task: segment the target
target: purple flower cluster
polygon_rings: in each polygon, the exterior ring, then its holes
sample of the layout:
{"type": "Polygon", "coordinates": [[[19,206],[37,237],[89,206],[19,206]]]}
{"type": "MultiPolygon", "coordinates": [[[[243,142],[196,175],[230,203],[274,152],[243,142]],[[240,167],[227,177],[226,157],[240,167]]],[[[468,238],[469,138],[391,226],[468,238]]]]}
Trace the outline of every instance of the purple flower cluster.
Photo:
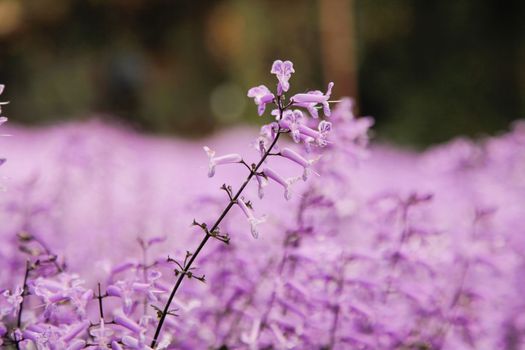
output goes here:
{"type": "Polygon", "coordinates": [[[17,349],[151,349],[160,316],[167,315],[155,349],[523,349],[525,342],[525,305],[522,301],[524,269],[525,125],[518,121],[509,133],[477,142],[462,138],[417,154],[385,146],[369,146],[370,117],[355,118],[351,99],[342,99],[334,108],[322,113],[329,121],[315,118],[329,100],[329,93],[297,94],[285,101],[294,65],[276,60],[271,71],[279,79],[275,95],[262,85],[249,91],[260,110],[273,105],[275,120],[261,128],[260,135],[248,151],[252,130],[236,129],[206,140],[217,152],[192,141],[154,139],[95,123],[62,126],[38,131],[1,126],[17,137],[0,138],[1,154],[10,159],[0,169],[5,192],[0,193],[0,268],[0,337],[3,347],[17,349]],[[252,179],[237,198],[231,186],[221,186],[218,175],[238,184],[247,179],[237,167],[246,168],[252,179]],[[203,234],[212,238],[194,264],[188,265],[196,253],[187,249],[200,243],[203,234]],[[180,275],[187,280],[168,304],[168,297],[180,275]],[[231,203],[231,210],[217,227],[213,227],[218,215],[231,203]],[[289,134],[291,139],[272,145],[279,133],[289,134]],[[246,158],[266,157],[256,169],[246,158]],[[208,154],[208,170],[202,165],[208,154]]]}

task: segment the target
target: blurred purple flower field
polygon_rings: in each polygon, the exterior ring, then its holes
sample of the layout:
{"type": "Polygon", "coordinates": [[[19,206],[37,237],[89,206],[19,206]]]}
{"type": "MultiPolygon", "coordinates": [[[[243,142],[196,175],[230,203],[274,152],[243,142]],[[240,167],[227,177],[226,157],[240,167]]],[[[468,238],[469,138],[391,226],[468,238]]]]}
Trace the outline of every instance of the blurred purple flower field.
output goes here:
{"type": "MultiPolygon", "coordinates": [[[[525,325],[523,297],[525,194],[525,126],[518,122],[508,134],[475,142],[462,138],[418,154],[376,144],[367,149],[363,134],[370,124],[362,119],[339,119],[334,111],[334,141],[314,167],[319,176],[311,175],[311,182],[294,184],[291,202],[284,202],[279,186],[266,186],[266,200],[258,201],[256,182],[250,184],[244,198],[253,202],[256,215],[267,219],[258,227],[259,240],[252,239],[250,227],[239,207],[223,221],[222,230],[230,234],[229,246],[213,240],[196,265],[195,276],[205,274],[206,284],[190,278],[175,299],[173,316],[166,318],[166,331],[159,347],[182,349],[521,349],[525,325]]],[[[194,218],[208,223],[218,215],[227,198],[218,190],[224,178],[233,185],[242,182],[238,165],[222,165],[213,179],[207,179],[205,143],[223,154],[245,148],[253,141],[253,129],[230,130],[207,140],[187,141],[148,137],[95,121],[34,130],[2,125],[2,132],[13,136],[0,138],[1,154],[9,160],[0,168],[3,191],[0,196],[1,211],[0,284],[5,290],[0,297],[0,334],[12,328],[23,284],[26,261],[31,255],[48,256],[53,263],[35,267],[54,271],[27,282],[33,296],[25,302],[22,322],[35,324],[24,329],[24,337],[35,342],[20,343],[22,348],[56,349],[92,347],[99,348],[115,334],[141,349],[139,333],[156,314],[150,303],[160,308],[175,277],[165,257],[183,257],[187,248],[196,246],[201,229],[189,226],[194,218]],[[107,325],[98,321],[97,283],[101,283],[107,325]]],[[[301,173],[301,168],[277,161],[272,166],[287,177],[301,173]]],[[[244,159],[256,158],[258,151],[242,153],[244,159]]]]}

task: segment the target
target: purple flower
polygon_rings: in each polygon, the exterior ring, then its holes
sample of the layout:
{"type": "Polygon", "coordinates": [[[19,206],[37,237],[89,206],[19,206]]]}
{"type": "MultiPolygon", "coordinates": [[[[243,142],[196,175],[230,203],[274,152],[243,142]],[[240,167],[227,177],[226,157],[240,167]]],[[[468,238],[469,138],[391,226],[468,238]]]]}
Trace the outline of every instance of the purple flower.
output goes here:
{"type": "Polygon", "coordinates": [[[136,337],[135,337],[127,335],[122,338],[122,343],[127,346],[127,348],[135,350],[154,350],[146,344],[148,344],[148,343],[144,335],[136,337]]]}
{"type": "Polygon", "coordinates": [[[129,317],[125,315],[122,311],[118,310],[114,313],[114,322],[119,325],[137,334],[141,333],[142,329],[142,327],[137,323],[129,317]]]}
{"type": "Polygon", "coordinates": [[[113,335],[114,331],[109,328],[105,327],[104,319],[101,318],[99,322],[99,326],[90,330],[90,334],[94,339],[94,343],[100,347],[105,349],[110,342],[111,340],[111,336],[113,335]]]}
{"type": "Polygon", "coordinates": [[[114,350],[121,350],[125,349],[116,341],[114,339],[111,343],[111,349],[114,350]]]}
{"type": "MultiPolygon", "coordinates": [[[[0,126],[8,121],[8,118],[1,116],[0,117],[0,126]]],[[[0,136],[10,136],[12,135],[6,134],[0,134],[0,136]]]]}
{"type": "Polygon", "coordinates": [[[280,155],[302,166],[304,170],[302,177],[303,181],[306,181],[308,177],[311,170],[311,165],[313,165],[319,158],[319,157],[309,160],[306,159],[294,151],[288,148],[285,148],[281,150],[280,155]]]}
{"type": "Polygon", "coordinates": [[[2,293],[2,297],[0,300],[0,320],[3,316],[14,315],[18,312],[19,306],[23,300],[23,295],[22,297],[23,290],[21,287],[17,287],[14,292],[8,291],[10,290],[6,290],[2,293]]]}
{"type": "Polygon", "coordinates": [[[58,305],[67,301],[73,306],[76,313],[79,317],[85,317],[87,304],[92,298],[92,290],[88,290],[83,287],[84,281],[79,279],[79,275],[62,273],[63,274],[58,275],[58,281],[53,279],[40,277],[33,281],[30,286],[34,294],[42,299],[45,304],[45,313],[47,317],[51,317],[54,313],[58,305]]]}
{"type": "Polygon", "coordinates": [[[89,326],[90,322],[86,320],[85,320],[76,324],[72,324],[71,326],[67,328],[67,330],[62,337],[62,340],[67,343],[71,342],[74,339],[84,332],[89,326]]]}
{"type": "Polygon", "coordinates": [[[264,112],[267,104],[273,102],[275,97],[267,87],[263,85],[259,85],[261,86],[254,87],[248,90],[247,96],[254,99],[255,104],[258,106],[258,113],[261,117],[264,112]]]}
{"type": "Polygon", "coordinates": [[[161,273],[157,271],[150,270],[147,274],[147,282],[134,282],[132,285],[132,289],[136,292],[146,293],[147,297],[150,302],[154,302],[158,301],[157,295],[166,292],[163,290],[161,290],[155,287],[155,281],[161,277],[161,273]]]}
{"type": "Polygon", "coordinates": [[[277,88],[277,92],[279,96],[284,92],[288,91],[290,86],[289,81],[291,74],[295,72],[292,61],[286,61],[276,60],[273,64],[271,69],[271,73],[276,75],[279,81],[277,88]]]}
{"type": "MultiPolygon", "coordinates": [[[[134,331],[135,335],[125,335],[122,339],[122,343],[131,349],[138,350],[151,350],[152,348],[148,346],[149,342],[146,335],[148,323],[149,323],[151,318],[148,316],[143,316],[140,321],[140,324],[136,324],[131,320],[125,322],[129,326],[133,326],[133,328],[138,327],[138,331],[134,331]]],[[[159,347],[156,348],[159,349],[159,347]]]]}
{"type": "Polygon", "coordinates": [[[258,184],[258,196],[261,200],[263,198],[264,194],[264,187],[266,187],[268,183],[267,179],[262,176],[256,175],[256,179],[258,184]]]}
{"type": "MultiPolygon", "coordinates": [[[[263,156],[267,149],[275,138],[279,125],[275,122],[269,124],[263,125],[260,130],[260,134],[255,143],[255,147],[260,153],[261,157],[263,156]]],[[[277,146],[274,146],[274,149],[277,149],[277,146]]]]}
{"type": "Polygon", "coordinates": [[[318,146],[323,147],[328,144],[327,138],[328,134],[332,129],[332,123],[325,121],[321,121],[318,125],[318,130],[312,129],[305,125],[299,125],[298,129],[299,129],[300,134],[311,138],[315,141],[318,146]]]}
{"type": "Polygon", "coordinates": [[[218,165],[236,163],[242,162],[242,157],[238,154],[229,154],[219,157],[215,157],[215,152],[205,145],[203,148],[207,154],[209,158],[209,167],[208,176],[213,177],[215,173],[215,167],[218,165]]]}
{"type": "Polygon", "coordinates": [[[262,223],[265,222],[265,218],[263,217],[259,219],[254,216],[253,212],[241,198],[240,197],[237,201],[238,206],[239,206],[247,218],[251,228],[251,233],[253,237],[257,239],[258,235],[257,226],[262,223]]]}
{"type": "Polygon", "coordinates": [[[253,321],[251,329],[249,333],[243,332],[241,335],[241,341],[247,345],[248,345],[250,350],[255,350],[259,349],[258,340],[260,334],[261,322],[261,321],[258,317],[257,319],[253,321]]]}
{"type": "Polygon", "coordinates": [[[303,114],[300,110],[296,110],[292,111],[288,110],[284,112],[282,120],[278,123],[284,128],[290,130],[291,135],[294,142],[299,143],[301,140],[299,127],[304,124],[304,118],[303,114]]]}
{"type": "Polygon", "coordinates": [[[284,189],[285,190],[284,195],[285,199],[289,200],[291,198],[291,194],[290,187],[293,183],[297,182],[302,177],[293,177],[286,179],[285,179],[273,170],[267,167],[263,169],[263,171],[264,175],[281,185],[284,189]]]}
{"type": "MultiPolygon", "coordinates": [[[[6,85],[0,84],[0,96],[3,93],[5,86],[6,85]]],[[[0,100],[0,115],[2,112],[2,108],[1,110],[2,105],[5,105],[9,103],[10,102],[1,102],[0,100]]],[[[4,121],[0,120],[0,125],[8,119],[6,117],[4,121]]],[[[4,118],[5,117],[1,117],[0,119],[4,118]]]]}
{"type": "Polygon", "coordinates": [[[74,339],[66,349],[67,350],[80,350],[85,348],[86,346],[86,341],[85,341],[81,339],[74,339]]]}
{"type": "Polygon", "coordinates": [[[114,284],[107,287],[106,291],[109,296],[119,297],[121,299],[124,312],[129,315],[133,310],[134,304],[133,294],[134,295],[133,283],[128,281],[120,280],[114,284]]]}
{"type": "Polygon", "coordinates": [[[328,85],[327,91],[324,95],[320,90],[311,91],[307,93],[302,93],[294,95],[291,99],[293,101],[293,105],[296,106],[306,108],[314,118],[318,118],[318,114],[316,108],[318,103],[323,106],[323,112],[326,117],[329,117],[331,113],[328,100],[329,101],[334,83],[330,82],[328,85]]]}

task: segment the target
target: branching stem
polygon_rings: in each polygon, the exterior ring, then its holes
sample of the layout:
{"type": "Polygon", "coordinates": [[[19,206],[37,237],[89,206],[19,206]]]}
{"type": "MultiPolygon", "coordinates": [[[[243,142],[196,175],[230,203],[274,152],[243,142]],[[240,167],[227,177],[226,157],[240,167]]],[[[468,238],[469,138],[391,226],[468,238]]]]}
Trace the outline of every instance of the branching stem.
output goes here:
{"type": "MultiPolygon", "coordinates": [[[[29,259],[26,262],[26,267],[24,276],[23,285],[22,295],[23,297],[19,307],[17,319],[17,328],[20,329],[22,320],[22,315],[24,303],[26,297],[27,291],[27,282],[29,274],[31,267],[29,259]]],[[[19,340],[15,338],[16,346],[17,350],[19,350],[20,349],[19,344],[19,340]]]]}
{"type": "MultiPolygon", "coordinates": [[[[250,172],[247,178],[233,197],[209,231],[205,235],[197,248],[179,275],[163,310],[151,344],[153,350],[156,346],[166,317],[169,313],[169,309],[173,299],[183,280],[189,271],[192,265],[203,248],[212,236],[208,233],[215,231],[236,202],[252,178],[256,175],[258,170],[264,162],[271,152],[271,151],[276,144],[282,132],[278,131],[273,141],[260,160],[250,172]]],[[[280,114],[282,115],[283,110],[280,106],[280,114]]]]}

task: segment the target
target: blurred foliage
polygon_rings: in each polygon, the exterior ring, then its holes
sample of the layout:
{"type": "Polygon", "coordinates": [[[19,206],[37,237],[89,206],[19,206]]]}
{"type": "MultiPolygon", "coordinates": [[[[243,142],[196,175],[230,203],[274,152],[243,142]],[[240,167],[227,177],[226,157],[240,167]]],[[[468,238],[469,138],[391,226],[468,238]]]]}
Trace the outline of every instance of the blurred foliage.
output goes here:
{"type": "Polygon", "coordinates": [[[421,1],[411,0],[389,1],[363,0],[358,2],[360,74],[359,79],[361,106],[363,111],[379,117],[379,128],[383,135],[401,142],[410,142],[422,145],[445,140],[456,134],[477,135],[505,128],[513,120],[525,117],[525,7],[523,1],[471,0],[445,1],[421,1]]]}
{"type": "Polygon", "coordinates": [[[291,86],[303,90],[326,84],[329,80],[350,82],[340,85],[336,95],[356,92],[361,112],[377,117],[377,136],[402,142],[422,145],[443,140],[457,134],[477,134],[505,128],[510,121],[525,116],[525,53],[524,6],[521,1],[461,0],[451,2],[404,0],[324,0],[254,1],[232,0],[213,1],[169,0],[0,0],[0,80],[8,86],[4,93],[12,102],[6,110],[12,120],[28,124],[44,124],[67,119],[90,117],[94,114],[118,116],[141,130],[186,135],[202,134],[239,121],[257,121],[256,110],[244,94],[253,85],[264,83],[273,86],[274,82],[268,71],[274,58],[286,58],[294,61],[297,72],[291,86]],[[350,69],[345,76],[328,76],[327,72],[342,52],[323,44],[334,36],[348,39],[341,49],[355,57],[357,75],[350,69]],[[348,21],[329,20],[343,2],[348,5],[348,21]],[[327,10],[328,15],[321,20],[320,12],[327,10]],[[357,88],[357,92],[351,90],[353,79],[357,88]]]}

